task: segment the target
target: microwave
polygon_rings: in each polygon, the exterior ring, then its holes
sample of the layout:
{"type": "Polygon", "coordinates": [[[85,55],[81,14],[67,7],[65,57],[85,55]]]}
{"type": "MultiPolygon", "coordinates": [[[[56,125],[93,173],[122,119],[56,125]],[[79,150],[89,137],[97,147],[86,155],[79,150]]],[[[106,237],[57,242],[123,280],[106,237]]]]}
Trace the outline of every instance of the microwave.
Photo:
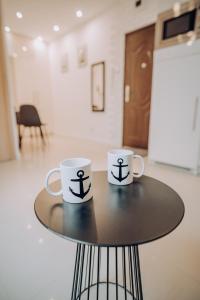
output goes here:
{"type": "Polygon", "coordinates": [[[173,8],[169,10],[158,15],[156,26],[155,39],[155,48],[157,49],[171,46],[182,43],[188,43],[189,46],[194,40],[200,38],[200,0],[196,0],[184,3],[175,2],[173,8]]]}

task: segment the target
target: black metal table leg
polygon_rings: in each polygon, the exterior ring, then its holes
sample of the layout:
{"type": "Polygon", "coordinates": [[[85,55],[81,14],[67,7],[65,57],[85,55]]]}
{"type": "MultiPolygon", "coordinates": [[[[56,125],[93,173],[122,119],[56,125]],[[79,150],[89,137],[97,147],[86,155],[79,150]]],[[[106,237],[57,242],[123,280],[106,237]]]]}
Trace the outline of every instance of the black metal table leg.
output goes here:
{"type": "Polygon", "coordinates": [[[71,300],[75,299],[76,297],[76,289],[78,277],[78,273],[79,273],[77,269],[78,269],[80,257],[80,249],[81,245],[79,244],[77,244],[76,256],[74,270],[73,284],[72,287],[71,300]]]}
{"type": "Polygon", "coordinates": [[[139,255],[138,246],[134,246],[132,247],[133,251],[134,267],[135,273],[135,277],[136,293],[136,299],[139,300],[143,300],[142,284],[141,279],[140,264],[139,259],[139,255]]]}
{"type": "Polygon", "coordinates": [[[84,299],[91,300],[104,300],[114,299],[118,300],[122,299],[127,300],[143,300],[142,284],[140,266],[138,246],[111,247],[87,246],[79,244],[77,246],[72,289],[71,300],[79,300],[84,299]],[[112,263],[114,264],[113,268],[116,274],[112,274],[116,281],[111,281],[112,276],[111,272],[112,263]],[[102,258],[102,254],[105,250],[105,264],[103,264],[102,258]],[[104,298],[102,297],[100,292],[103,287],[105,291],[104,298]],[[118,257],[121,253],[122,264],[120,266],[118,257]],[[101,269],[105,266],[104,274],[101,274],[101,269]],[[110,256],[114,254],[114,259],[110,256]],[[83,282],[85,282],[85,286],[83,286],[83,282]],[[111,291],[113,292],[112,297],[111,296],[111,291]],[[122,291],[120,294],[120,288],[122,291]]]}

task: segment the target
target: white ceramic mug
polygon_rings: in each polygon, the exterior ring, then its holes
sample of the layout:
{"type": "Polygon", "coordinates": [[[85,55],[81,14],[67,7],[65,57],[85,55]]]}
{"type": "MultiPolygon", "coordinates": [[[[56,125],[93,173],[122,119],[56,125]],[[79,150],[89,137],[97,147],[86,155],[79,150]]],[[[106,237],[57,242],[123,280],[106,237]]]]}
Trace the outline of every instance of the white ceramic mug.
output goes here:
{"type": "Polygon", "coordinates": [[[132,183],[134,177],[138,177],[137,178],[142,176],[144,172],[144,162],[143,158],[139,155],[134,154],[134,152],[130,150],[122,149],[115,149],[117,150],[112,150],[108,152],[108,182],[109,182],[116,185],[127,185],[132,183]],[[140,159],[141,169],[139,173],[134,172],[133,169],[133,160],[136,159],[140,159]]]}
{"type": "Polygon", "coordinates": [[[49,171],[46,177],[45,183],[45,187],[48,193],[54,196],[64,195],[63,196],[64,201],[72,203],[81,203],[90,200],[92,197],[92,187],[91,160],[84,158],[70,158],[72,159],[67,159],[60,163],[60,168],[55,168],[49,171]],[[61,190],[56,192],[52,191],[49,186],[49,179],[51,175],[56,172],[60,172],[61,176],[61,190]]]}

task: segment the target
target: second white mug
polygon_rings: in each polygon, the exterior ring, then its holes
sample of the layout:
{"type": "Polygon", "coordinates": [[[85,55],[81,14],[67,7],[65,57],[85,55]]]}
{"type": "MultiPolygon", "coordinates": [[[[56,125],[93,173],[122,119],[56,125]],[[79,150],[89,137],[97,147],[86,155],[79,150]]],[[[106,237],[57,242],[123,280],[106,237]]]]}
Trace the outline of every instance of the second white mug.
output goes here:
{"type": "Polygon", "coordinates": [[[112,150],[108,152],[108,182],[109,182],[116,185],[127,185],[132,183],[134,177],[141,177],[144,173],[144,162],[143,158],[139,155],[134,154],[134,152],[130,150],[124,149],[115,149],[117,150],[112,150]],[[141,168],[139,173],[134,172],[133,170],[134,166],[133,161],[135,159],[139,159],[140,161],[141,168]]]}

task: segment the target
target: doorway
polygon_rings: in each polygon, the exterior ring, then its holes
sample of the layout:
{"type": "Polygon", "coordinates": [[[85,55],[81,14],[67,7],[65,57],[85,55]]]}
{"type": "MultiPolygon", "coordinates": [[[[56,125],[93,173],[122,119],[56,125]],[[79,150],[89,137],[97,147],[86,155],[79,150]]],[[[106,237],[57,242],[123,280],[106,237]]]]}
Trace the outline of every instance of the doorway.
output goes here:
{"type": "Polygon", "coordinates": [[[146,149],[148,148],[149,122],[150,112],[151,91],[152,79],[153,56],[154,44],[155,24],[149,26],[130,33],[126,35],[125,50],[125,69],[124,92],[124,110],[123,133],[123,146],[136,147],[146,149]]]}

